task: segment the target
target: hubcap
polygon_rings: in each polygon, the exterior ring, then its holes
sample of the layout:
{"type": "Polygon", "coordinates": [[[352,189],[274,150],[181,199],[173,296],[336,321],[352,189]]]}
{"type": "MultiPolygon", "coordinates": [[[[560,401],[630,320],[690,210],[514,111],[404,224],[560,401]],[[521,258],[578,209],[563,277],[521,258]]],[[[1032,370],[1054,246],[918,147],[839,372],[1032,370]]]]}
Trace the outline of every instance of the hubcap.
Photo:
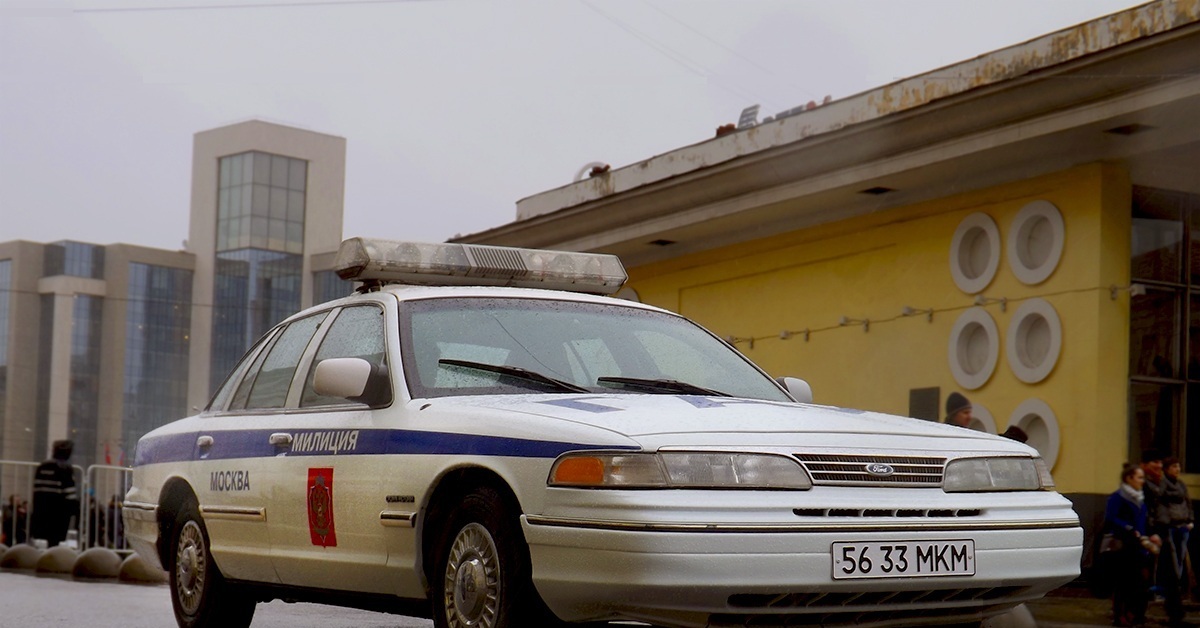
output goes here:
{"type": "Polygon", "coordinates": [[[460,531],[453,542],[447,564],[445,576],[445,597],[444,604],[449,625],[456,628],[490,628],[495,625],[500,595],[499,566],[495,543],[489,531],[479,523],[471,523],[460,531]]]}
{"type": "Polygon", "coordinates": [[[182,610],[189,615],[194,615],[199,609],[201,596],[206,578],[207,557],[201,530],[195,521],[188,521],[180,531],[177,543],[175,567],[176,577],[176,594],[182,610]]]}

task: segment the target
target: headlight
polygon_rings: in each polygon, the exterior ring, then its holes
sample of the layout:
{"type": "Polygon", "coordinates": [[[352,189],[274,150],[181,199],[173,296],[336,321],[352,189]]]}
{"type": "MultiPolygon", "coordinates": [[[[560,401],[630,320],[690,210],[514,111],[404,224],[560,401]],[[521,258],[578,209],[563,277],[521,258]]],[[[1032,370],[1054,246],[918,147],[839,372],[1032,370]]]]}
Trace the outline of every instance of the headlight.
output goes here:
{"type": "Polygon", "coordinates": [[[951,461],[946,467],[943,487],[946,492],[1030,491],[1044,488],[1037,466],[1033,458],[1015,457],[997,457],[995,458],[965,458],[951,461]]]}
{"type": "Polygon", "coordinates": [[[558,458],[552,469],[547,483],[551,486],[606,488],[668,488],[773,489],[806,490],[813,484],[797,461],[784,456],[765,454],[688,452],[642,453],[613,453],[581,452],[568,454],[558,458]]]}

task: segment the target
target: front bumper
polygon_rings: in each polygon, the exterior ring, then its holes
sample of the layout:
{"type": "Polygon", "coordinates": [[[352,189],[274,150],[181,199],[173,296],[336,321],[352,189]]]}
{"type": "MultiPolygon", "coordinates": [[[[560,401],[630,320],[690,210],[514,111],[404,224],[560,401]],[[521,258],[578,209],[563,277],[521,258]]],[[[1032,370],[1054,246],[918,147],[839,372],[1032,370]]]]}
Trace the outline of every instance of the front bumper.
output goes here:
{"type": "MultiPolygon", "coordinates": [[[[844,517],[804,520],[702,523],[684,520],[591,519],[560,514],[526,516],[521,520],[531,553],[534,583],[548,606],[563,620],[637,619],[670,626],[926,625],[977,621],[1039,596],[1078,577],[1083,533],[1073,512],[1061,497],[1041,495],[1023,509],[1010,508],[1006,522],[1002,512],[946,521],[895,519],[880,521],[844,517]],[[884,579],[833,580],[832,544],[838,542],[934,541],[968,538],[975,542],[975,575],[884,579]]],[[[659,514],[672,508],[658,497],[659,514]]],[[[703,509],[692,503],[692,515],[703,509]]]]}
{"type": "Polygon", "coordinates": [[[157,516],[157,505],[126,500],[123,505],[124,530],[128,545],[151,567],[159,569],[164,569],[158,550],[159,526],[157,516]]]}

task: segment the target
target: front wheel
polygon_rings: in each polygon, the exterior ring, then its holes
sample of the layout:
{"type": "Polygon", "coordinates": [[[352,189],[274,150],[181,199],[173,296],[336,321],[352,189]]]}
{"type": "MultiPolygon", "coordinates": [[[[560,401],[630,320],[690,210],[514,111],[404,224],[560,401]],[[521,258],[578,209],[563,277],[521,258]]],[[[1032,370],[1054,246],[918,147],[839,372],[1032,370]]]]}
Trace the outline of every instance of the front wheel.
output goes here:
{"type": "Polygon", "coordinates": [[[457,504],[445,528],[446,534],[440,541],[433,576],[433,617],[436,628],[523,628],[529,626],[551,626],[560,624],[545,607],[533,586],[528,550],[513,513],[496,490],[482,486],[469,494],[457,504]]]}
{"type": "Polygon", "coordinates": [[[189,502],[180,509],[171,528],[170,586],[172,593],[172,604],[179,628],[245,628],[250,625],[255,609],[254,599],[233,592],[220,573],[211,556],[208,534],[194,502],[189,502]]]}

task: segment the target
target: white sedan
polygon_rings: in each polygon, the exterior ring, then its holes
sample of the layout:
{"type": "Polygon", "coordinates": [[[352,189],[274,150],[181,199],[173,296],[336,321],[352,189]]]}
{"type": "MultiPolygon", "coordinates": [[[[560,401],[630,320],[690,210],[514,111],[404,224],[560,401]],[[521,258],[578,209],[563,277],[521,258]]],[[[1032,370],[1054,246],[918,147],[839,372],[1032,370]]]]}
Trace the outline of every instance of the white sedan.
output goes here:
{"type": "Polygon", "coordinates": [[[315,601],[432,617],[439,628],[509,628],[623,620],[666,626],[930,625],[981,622],[1077,577],[1083,532],[1069,502],[1054,491],[1050,473],[1035,450],[1013,441],[954,427],[876,413],[814,405],[802,380],[773,380],[725,342],[682,316],[609,296],[626,280],[620,262],[611,256],[467,245],[402,243],[356,238],[342,243],[338,272],[361,285],[356,295],[299,312],[272,329],[248,352],[201,413],[154,430],[138,442],[133,484],[125,503],[126,532],[139,555],[169,571],[176,620],[183,627],[250,625],[256,602],[277,599],[315,601]]]}

